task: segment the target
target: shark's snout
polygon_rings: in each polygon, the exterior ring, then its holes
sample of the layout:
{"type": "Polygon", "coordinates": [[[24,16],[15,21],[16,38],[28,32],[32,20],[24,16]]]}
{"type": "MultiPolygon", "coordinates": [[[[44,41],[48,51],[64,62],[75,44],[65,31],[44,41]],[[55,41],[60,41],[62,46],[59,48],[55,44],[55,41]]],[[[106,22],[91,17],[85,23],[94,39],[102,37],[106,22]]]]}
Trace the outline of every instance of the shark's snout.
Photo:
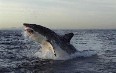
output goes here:
{"type": "Polygon", "coordinates": [[[27,23],[22,24],[26,27],[29,27],[29,24],[27,23]]]}
{"type": "Polygon", "coordinates": [[[36,26],[36,24],[34,24],[24,23],[22,24],[26,27],[29,27],[34,29],[36,26]]]}

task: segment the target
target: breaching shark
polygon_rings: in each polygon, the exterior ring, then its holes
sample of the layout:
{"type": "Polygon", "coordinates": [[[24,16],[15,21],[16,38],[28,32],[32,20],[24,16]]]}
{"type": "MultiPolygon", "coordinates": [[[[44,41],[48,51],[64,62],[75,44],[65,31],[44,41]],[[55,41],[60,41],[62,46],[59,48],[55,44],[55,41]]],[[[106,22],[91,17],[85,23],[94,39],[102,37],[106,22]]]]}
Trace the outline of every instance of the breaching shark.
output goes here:
{"type": "Polygon", "coordinates": [[[34,24],[24,23],[23,26],[24,24],[26,34],[33,40],[41,44],[42,46],[42,48],[40,48],[48,51],[51,51],[53,55],[57,57],[58,55],[59,57],[64,56],[64,52],[65,54],[66,55],[70,55],[75,53],[76,52],[77,52],[76,48],[70,43],[71,38],[75,35],[73,33],[69,33],[64,35],[59,35],[52,30],[46,27],[40,25],[34,24]]]}

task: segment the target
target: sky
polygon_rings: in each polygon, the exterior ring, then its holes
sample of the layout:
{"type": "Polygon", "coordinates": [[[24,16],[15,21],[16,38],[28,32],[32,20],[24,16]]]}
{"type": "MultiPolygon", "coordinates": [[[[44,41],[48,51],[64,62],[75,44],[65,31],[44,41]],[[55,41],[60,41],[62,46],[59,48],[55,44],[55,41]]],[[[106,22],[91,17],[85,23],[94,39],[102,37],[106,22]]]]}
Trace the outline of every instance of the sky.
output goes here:
{"type": "Polygon", "coordinates": [[[52,28],[55,29],[116,29],[116,0],[0,0],[0,29],[9,28],[19,28],[23,27],[23,23],[33,23],[45,26],[46,27],[52,28]]]}

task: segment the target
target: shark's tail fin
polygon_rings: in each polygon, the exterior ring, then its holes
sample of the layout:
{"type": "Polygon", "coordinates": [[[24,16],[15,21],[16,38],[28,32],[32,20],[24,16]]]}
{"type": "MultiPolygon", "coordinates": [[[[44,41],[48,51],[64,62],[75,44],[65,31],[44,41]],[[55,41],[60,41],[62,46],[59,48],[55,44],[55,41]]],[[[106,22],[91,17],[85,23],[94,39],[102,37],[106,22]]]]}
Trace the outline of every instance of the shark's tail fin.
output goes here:
{"type": "Polygon", "coordinates": [[[69,33],[67,35],[66,33],[63,37],[63,40],[68,43],[69,43],[71,39],[74,35],[73,33],[69,33]]]}

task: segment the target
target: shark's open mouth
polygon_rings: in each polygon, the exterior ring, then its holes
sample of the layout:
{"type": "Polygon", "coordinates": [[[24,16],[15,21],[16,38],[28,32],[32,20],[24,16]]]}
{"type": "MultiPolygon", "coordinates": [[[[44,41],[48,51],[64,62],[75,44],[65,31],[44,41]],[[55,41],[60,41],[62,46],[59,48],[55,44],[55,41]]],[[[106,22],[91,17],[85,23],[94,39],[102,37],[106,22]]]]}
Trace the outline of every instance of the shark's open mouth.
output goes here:
{"type": "Polygon", "coordinates": [[[34,32],[32,29],[25,29],[25,31],[31,34],[34,32]]]}
{"type": "Polygon", "coordinates": [[[34,32],[34,30],[33,29],[28,27],[24,25],[25,26],[24,31],[30,34],[33,34],[34,32]]]}

